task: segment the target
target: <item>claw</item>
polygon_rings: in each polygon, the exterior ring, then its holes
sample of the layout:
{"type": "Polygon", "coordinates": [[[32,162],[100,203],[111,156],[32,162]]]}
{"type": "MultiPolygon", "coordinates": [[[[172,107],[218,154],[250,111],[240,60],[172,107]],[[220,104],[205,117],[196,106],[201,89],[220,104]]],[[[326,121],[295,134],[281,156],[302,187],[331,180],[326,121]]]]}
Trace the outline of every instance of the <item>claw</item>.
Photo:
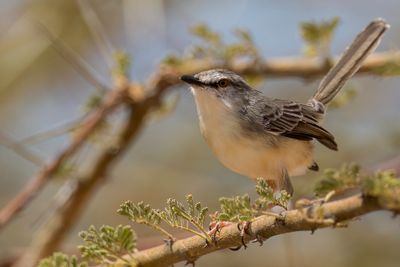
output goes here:
{"type": "Polygon", "coordinates": [[[163,239],[164,243],[172,250],[172,246],[175,241],[173,238],[169,238],[167,239],[163,239]]]}
{"type": "Polygon", "coordinates": [[[262,246],[264,242],[263,238],[258,234],[256,234],[256,239],[251,242],[255,243],[258,242],[260,246],[262,246]]]}
{"type": "Polygon", "coordinates": [[[188,255],[187,253],[186,255],[186,263],[183,265],[185,266],[190,264],[194,267],[195,265],[195,261],[199,258],[197,257],[188,255]]]}
{"type": "Polygon", "coordinates": [[[210,245],[211,245],[207,239],[206,238],[205,243],[203,247],[204,248],[210,247],[210,245]]]}
{"type": "Polygon", "coordinates": [[[186,266],[190,264],[194,267],[195,265],[195,260],[187,260],[185,264],[183,265],[186,266]]]}
{"type": "Polygon", "coordinates": [[[237,251],[241,249],[239,248],[243,247],[240,245],[239,246],[231,248],[228,248],[233,251],[237,251]]]}

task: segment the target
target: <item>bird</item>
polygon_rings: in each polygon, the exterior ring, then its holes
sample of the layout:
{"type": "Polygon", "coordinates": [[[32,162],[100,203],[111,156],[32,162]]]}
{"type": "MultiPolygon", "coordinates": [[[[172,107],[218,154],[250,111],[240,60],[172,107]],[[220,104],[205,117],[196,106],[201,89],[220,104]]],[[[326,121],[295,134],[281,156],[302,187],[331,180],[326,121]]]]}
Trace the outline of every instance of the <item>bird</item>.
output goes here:
{"type": "Polygon", "coordinates": [[[333,134],[321,125],[327,112],[327,106],[343,86],[346,81],[356,73],[367,56],[375,50],[385,32],[390,26],[382,19],[376,19],[369,23],[367,27],[359,33],[352,43],[328,72],[321,81],[314,95],[305,104],[290,100],[270,98],[252,87],[239,75],[228,69],[214,69],[202,71],[193,75],[181,75],[181,80],[189,84],[195,100],[201,133],[209,147],[222,164],[229,169],[237,173],[252,179],[264,178],[276,193],[285,190],[291,197],[294,192],[290,177],[303,175],[309,170],[317,171],[319,167],[314,158],[315,141],[332,150],[337,150],[338,146],[333,134]]]}

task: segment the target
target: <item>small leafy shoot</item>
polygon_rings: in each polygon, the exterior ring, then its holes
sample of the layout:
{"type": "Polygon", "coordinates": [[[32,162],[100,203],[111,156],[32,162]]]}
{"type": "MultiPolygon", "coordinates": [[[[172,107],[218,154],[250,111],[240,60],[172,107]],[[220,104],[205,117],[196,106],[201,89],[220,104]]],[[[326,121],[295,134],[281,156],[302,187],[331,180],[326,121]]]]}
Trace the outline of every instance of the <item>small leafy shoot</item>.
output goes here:
{"type": "Polygon", "coordinates": [[[191,232],[203,238],[208,241],[212,240],[211,239],[206,230],[204,226],[205,219],[208,212],[208,207],[202,207],[201,203],[197,202],[198,203],[194,202],[192,195],[186,195],[186,201],[187,205],[186,206],[176,200],[171,198],[167,200],[167,204],[166,208],[162,211],[160,211],[160,216],[162,219],[164,221],[172,227],[175,228],[191,232]]]}
{"type": "Polygon", "coordinates": [[[330,47],[334,32],[338,25],[340,21],[339,17],[335,17],[330,20],[319,22],[304,22],[300,24],[301,35],[306,44],[304,51],[305,56],[320,56],[324,58],[328,58],[330,51],[330,47]]]}
{"type": "Polygon", "coordinates": [[[88,267],[87,262],[81,262],[80,264],[75,256],[69,256],[59,252],[54,252],[53,255],[41,260],[38,265],[38,267],[88,267]]]}
{"type": "Polygon", "coordinates": [[[255,217],[255,211],[252,207],[251,201],[249,195],[246,194],[242,196],[229,197],[223,197],[219,199],[220,205],[220,212],[217,213],[216,220],[220,221],[239,222],[249,221],[255,217]]]}
{"type": "Polygon", "coordinates": [[[115,228],[110,226],[102,226],[98,231],[95,226],[90,226],[88,230],[80,232],[80,237],[84,240],[84,245],[78,247],[82,256],[85,260],[93,261],[99,263],[105,263],[112,264],[121,261],[129,265],[129,261],[120,255],[129,254],[133,260],[133,253],[136,248],[136,234],[129,225],[125,226],[120,225],[115,228]]]}
{"type": "Polygon", "coordinates": [[[324,172],[324,178],[319,181],[316,185],[314,190],[317,196],[322,197],[328,193],[332,191],[341,192],[347,189],[357,187],[359,186],[361,181],[360,174],[360,169],[359,165],[352,163],[348,164],[344,164],[341,168],[337,170],[333,169],[326,169],[324,172]]]}
{"type": "Polygon", "coordinates": [[[400,180],[393,171],[380,171],[372,175],[366,176],[363,180],[362,187],[362,191],[364,195],[377,198],[379,204],[383,207],[391,210],[400,211],[400,201],[398,197],[400,194],[400,180]]]}
{"type": "Polygon", "coordinates": [[[259,198],[255,201],[255,205],[256,209],[260,211],[264,210],[264,211],[274,206],[279,206],[285,209],[286,209],[289,201],[291,197],[285,190],[283,190],[277,193],[274,193],[273,189],[270,187],[265,179],[260,178],[257,180],[256,191],[259,196],[259,198]]]}
{"type": "Polygon", "coordinates": [[[140,202],[136,204],[131,201],[127,201],[120,205],[120,207],[117,211],[118,214],[128,217],[129,220],[136,223],[145,225],[150,227],[160,232],[164,235],[170,240],[174,240],[174,237],[167,231],[161,227],[162,218],[159,210],[154,209],[150,207],[150,205],[140,202]]]}

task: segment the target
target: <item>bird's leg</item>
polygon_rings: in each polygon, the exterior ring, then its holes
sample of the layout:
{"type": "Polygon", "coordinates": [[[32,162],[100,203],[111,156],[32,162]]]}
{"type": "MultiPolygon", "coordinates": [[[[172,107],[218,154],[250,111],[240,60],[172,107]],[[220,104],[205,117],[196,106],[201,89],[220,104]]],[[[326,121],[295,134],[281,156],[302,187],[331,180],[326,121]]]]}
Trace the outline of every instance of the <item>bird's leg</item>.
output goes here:
{"type": "Polygon", "coordinates": [[[290,179],[288,172],[286,168],[283,168],[282,170],[281,183],[279,184],[279,188],[280,190],[284,190],[291,196],[293,196],[294,191],[293,186],[290,179]]]}
{"type": "MultiPolygon", "coordinates": [[[[288,172],[286,168],[282,168],[281,176],[280,178],[276,180],[272,180],[268,181],[268,183],[275,193],[276,194],[280,194],[282,190],[286,191],[289,195],[291,198],[293,195],[294,191],[288,172]]],[[[291,209],[293,205],[292,204],[291,200],[289,200],[287,204],[283,206],[279,204],[271,207],[271,210],[275,209],[275,207],[278,207],[285,210],[279,212],[277,212],[281,214],[284,211],[291,209]]],[[[278,195],[278,199],[280,196],[278,195]]]]}

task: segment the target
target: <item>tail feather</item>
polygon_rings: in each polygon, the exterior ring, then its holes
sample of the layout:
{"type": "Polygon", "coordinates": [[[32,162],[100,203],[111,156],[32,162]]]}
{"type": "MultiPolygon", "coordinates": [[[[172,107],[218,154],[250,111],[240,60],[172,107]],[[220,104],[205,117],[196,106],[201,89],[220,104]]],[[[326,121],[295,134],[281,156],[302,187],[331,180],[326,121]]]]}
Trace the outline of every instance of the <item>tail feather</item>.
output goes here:
{"type": "Polygon", "coordinates": [[[345,82],[355,74],[367,56],[375,50],[380,41],[383,34],[390,26],[382,19],[376,19],[369,24],[355,39],[338,61],[325,76],[320,83],[317,91],[310,101],[311,102],[319,102],[325,105],[329,103],[335,96],[343,86],[345,82]]]}

